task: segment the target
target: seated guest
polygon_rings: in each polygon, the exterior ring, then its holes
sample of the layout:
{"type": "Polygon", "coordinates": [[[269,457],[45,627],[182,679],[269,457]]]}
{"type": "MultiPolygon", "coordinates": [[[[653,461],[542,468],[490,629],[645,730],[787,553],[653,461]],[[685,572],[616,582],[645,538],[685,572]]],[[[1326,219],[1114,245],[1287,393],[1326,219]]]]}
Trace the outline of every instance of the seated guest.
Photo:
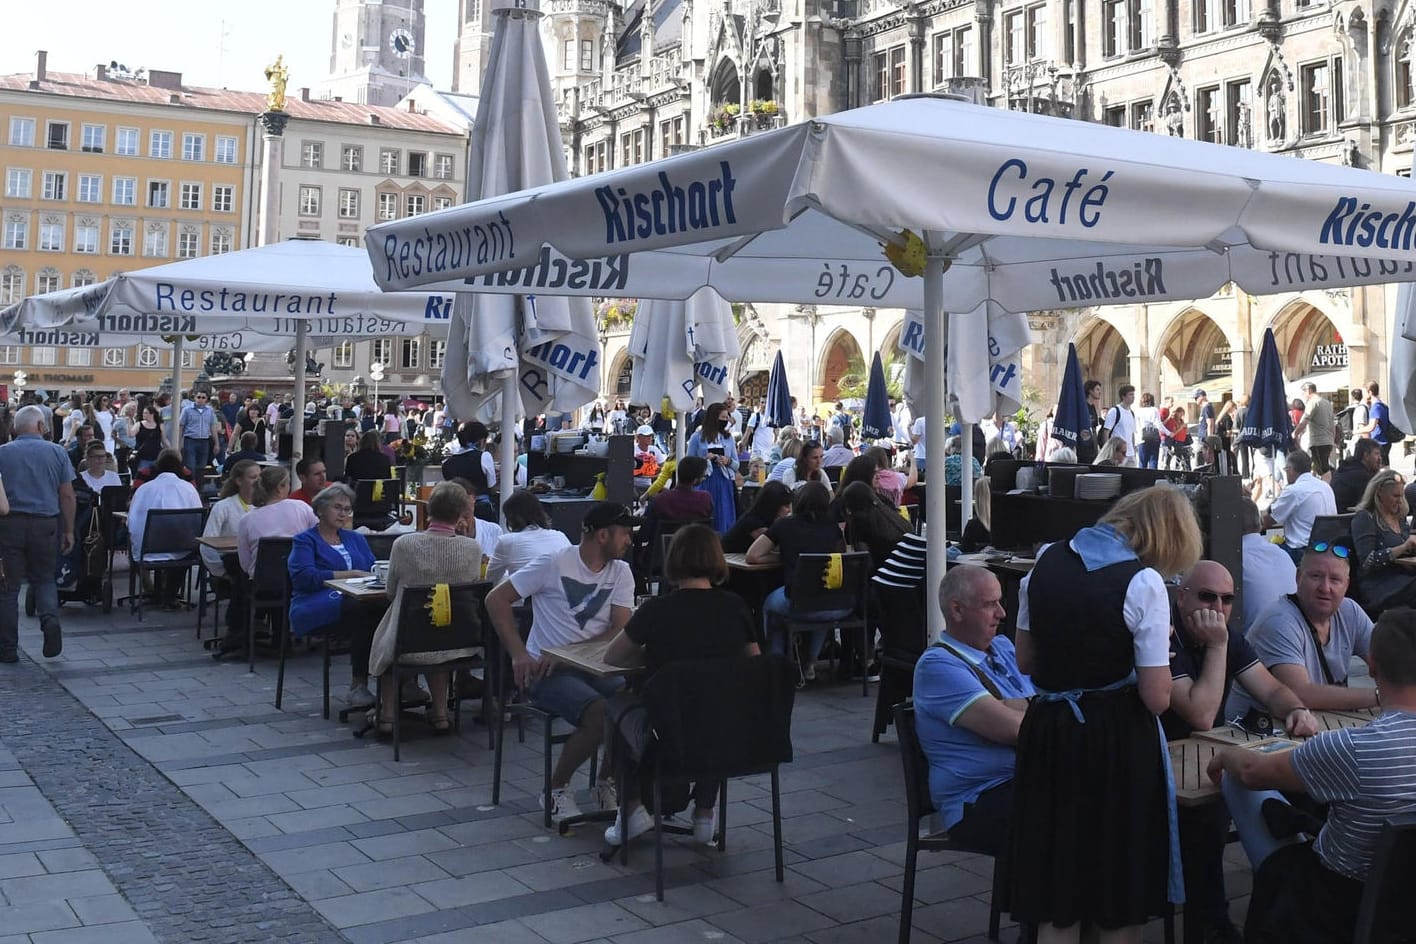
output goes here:
{"type": "Polygon", "coordinates": [[[254,574],[258,545],[262,537],[291,537],[315,525],[316,519],[309,504],[290,497],[290,473],[285,467],[269,466],[261,470],[252,489],[252,509],[243,516],[237,526],[238,548],[238,562],[242,570],[249,576],[254,574]]]}
{"type": "Polygon", "coordinates": [[[323,460],[315,457],[304,457],[296,463],[296,473],[300,480],[300,488],[289,494],[289,498],[310,505],[314,496],[324,489],[328,483],[325,464],[323,460]]]}
{"type": "Polygon", "coordinates": [[[686,456],[676,466],[674,487],[662,492],[649,504],[646,519],[659,522],[709,519],[713,518],[713,496],[697,487],[703,482],[708,470],[708,463],[706,459],[696,456],[686,456]]]}
{"type": "Polygon", "coordinates": [[[550,517],[535,494],[525,490],[518,490],[502,505],[506,529],[491,552],[487,575],[488,580],[498,581],[515,573],[528,564],[546,555],[558,552],[571,545],[569,539],[562,531],[552,528],[550,517]]]}
{"type": "Polygon", "coordinates": [[[97,514],[102,488],[110,486],[123,486],[118,473],[107,468],[109,454],[103,440],[94,439],[88,445],[84,461],[72,483],[75,498],[74,543],[69,553],[60,556],[58,572],[58,584],[67,590],[73,589],[81,576],[89,580],[91,588],[102,573],[85,573],[84,556],[92,552],[86,541],[93,526],[93,516],[97,514]]]}
{"type": "Polygon", "coordinates": [[[1318,516],[1335,515],[1337,511],[1332,489],[1327,483],[1312,474],[1311,460],[1306,453],[1295,450],[1287,454],[1284,472],[1288,485],[1274,500],[1268,512],[1271,522],[1284,529],[1284,547],[1297,563],[1307,546],[1314,521],[1318,516]]]}
{"type": "MultiPolygon", "coordinates": [[[[844,542],[840,527],[830,514],[830,494],[820,482],[805,482],[795,492],[791,515],[777,520],[747,549],[746,558],[749,563],[781,562],[783,569],[783,585],[770,592],[763,602],[765,636],[773,654],[785,654],[787,646],[787,633],[778,629],[778,624],[790,611],[790,591],[799,557],[805,553],[834,553],[844,551],[844,542]]],[[[827,629],[810,631],[802,663],[802,681],[813,681],[816,676],[814,664],[826,640],[827,629]]],[[[846,615],[842,610],[820,613],[823,620],[846,615]]],[[[819,444],[807,443],[819,452],[819,444]]]]}
{"type": "Polygon", "coordinates": [[[344,442],[344,455],[347,463],[347,458],[360,448],[360,430],[351,428],[345,431],[344,442]]]}
{"type": "MultiPolygon", "coordinates": [[[[134,557],[145,560],[173,560],[183,555],[175,552],[143,552],[143,543],[149,512],[159,509],[200,509],[203,505],[195,487],[178,475],[183,469],[181,455],[174,450],[165,450],[159,454],[154,469],[157,475],[133,495],[128,511],[128,525],[134,557]]],[[[178,609],[177,596],[185,580],[185,573],[173,570],[159,570],[154,577],[159,603],[166,609],[178,609]]]]}
{"type": "Polygon", "coordinates": [[[392,463],[382,450],[382,439],[376,431],[370,431],[361,435],[359,448],[345,459],[345,479],[349,482],[393,479],[392,463]]]}
{"type": "MultiPolygon", "coordinates": [[[[759,655],[751,611],[739,595],[717,588],[727,581],[728,571],[717,536],[710,527],[692,523],[675,532],[664,563],[664,576],[675,588],[667,595],[648,600],[633,615],[605,653],[605,661],[615,665],[645,665],[647,679],[669,662],[759,655]]],[[[653,828],[653,819],[640,800],[638,768],[647,734],[647,712],[624,712],[637,698],[619,694],[611,707],[611,715],[623,719],[615,726],[623,742],[618,747],[630,749],[631,775],[619,783],[626,817],[605,830],[606,843],[616,846],[653,828]]],[[[707,845],[714,836],[713,812],[720,781],[698,781],[692,786],[694,840],[707,845]]]]}
{"type": "Polygon", "coordinates": [[[778,429],[773,447],[768,453],[766,458],[769,465],[775,465],[787,457],[786,446],[790,442],[800,442],[801,436],[795,424],[778,429]]]}
{"type": "MultiPolygon", "coordinates": [[[[1270,606],[1246,635],[1247,641],[1274,676],[1293,691],[1305,706],[1319,711],[1374,707],[1380,702],[1373,688],[1347,687],[1350,659],[1355,655],[1366,659],[1373,624],[1357,603],[1345,596],[1350,577],[1347,547],[1319,542],[1304,553],[1298,568],[1296,593],[1270,606]]],[[[1227,715],[1235,718],[1260,705],[1241,681],[1234,689],[1227,715]]]]}
{"type": "MultiPolygon", "coordinates": [[[[216,501],[212,506],[203,531],[205,537],[237,537],[241,520],[252,510],[255,487],[262,469],[254,460],[244,459],[228,465],[229,470],[216,501]]],[[[216,583],[227,588],[230,601],[227,612],[227,629],[221,644],[222,651],[233,650],[243,644],[246,630],[245,595],[234,592],[234,578],[227,573],[227,561],[239,566],[239,560],[235,552],[223,554],[210,547],[201,546],[199,550],[207,569],[216,583]]]]}
{"type": "MultiPolygon", "coordinates": [[[[392,665],[404,589],[431,587],[441,583],[452,585],[474,582],[481,571],[482,549],[477,539],[457,534],[457,527],[473,519],[469,494],[458,482],[443,482],[435,486],[427,501],[428,523],[426,531],[401,535],[393,542],[385,591],[391,600],[373,637],[368,673],[382,678],[392,665]]],[[[450,731],[448,712],[450,671],[424,672],[431,698],[427,719],[435,732],[443,735],[450,731]]],[[[476,649],[453,649],[411,654],[402,658],[404,665],[430,665],[473,656],[476,649]]],[[[393,684],[380,686],[381,707],[378,725],[381,733],[391,733],[395,709],[393,684]]]]}
{"type": "MultiPolygon", "coordinates": [[[[634,577],[623,557],[629,551],[635,518],[619,503],[599,502],[586,513],[580,544],[544,556],[517,570],[487,595],[485,607],[505,652],[509,653],[516,684],[536,706],[556,714],[576,728],[564,745],[550,779],[553,822],[581,814],[569,784],[576,770],[595,753],[605,737],[606,699],[622,686],[622,678],[603,678],[562,666],[551,672],[551,662],[543,655],[544,648],[599,639],[610,640],[622,630],[632,614],[634,577]],[[514,617],[513,605],[524,598],[534,599],[533,620],[528,638],[523,642],[514,617]]],[[[602,778],[595,791],[600,809],[616,809],[619,798],[608,775],[613,771],[608,761],[600,769],[602,778]]]]}
{"type": "Polygon", "coordinates": [[[848,443],[848,434],[846,429],[839,425],[833,425],[828,434],[829,448],[823,453],[822,464],[823,468],[842,468],[857,456],[848,443]]]}
{"type": "Polygon", "coordinates": [[[95,439],[89,443],[84,457],[84,461],[75,480],[75,489],[91,492],[95,503],[103,488],[113,486],[122,487],[122,480],[118,473],[108,467],[109,454],[103,442],[95,439]]]}
{"type": "Polygon", "coordinates": [[[485,447],[489,432],[485,424],[473,420],[463,424],[457,431],[458,451],[444,459],[442,466],[444,480],[463,478],[473,483],[478,495],[473,507],[477,517],[492,520],[497,518],[494,497],[498,481],[494,458],[491,451],[485,447]]]}
{"type": "MultiPolygon", "coordinates": [[[[963,478],[963,458],[961,452],[961,439],[957,436],[951,436],[946,441],[944,471],[946,486],[961,486],[963,478]]],[[[983,474],[981,465],[976,457],[970,456],[971,481],[981,478],[983,474]]]]}
{"type": "Polygon", "coordinates": [[[1125,466],[1129,453],[1129,444],[1123,439],[1113,436],[1104,443],[1092,464],[1096,466],[1125,466]]]}
{"type": "MultiPolygon", "coordinates": [[[[1167,740],[1179,740],[1224,724],[1223,707],[1236,677],[1263,704],[1262,712],[1273,719],[1273,727],[1298,737],[1312,736],[1318,729],[1317,721],[1292,691],[1272,676],[1237,629],[1228,626],[1234,598],[1233,580],[1227,570],[1217,562],[1200,560],[1183,576],[1171,618],[1170,665],[1172,684],[1170,707],[1161,717],[1167,740]]],[[[1181,854],[1185,882],[1187,919],[1202,922],[1205,942],[1241,941],[1240,935],[1230,922],[1223,878],[1223,850],[1227,838],[1228,814],[1221,805],[1178,806],[1181,854]]]]}
{"type": "Polygon", "coordinates": [[[798,438],[789,438],[781,447],[781,457],[777,460],[768,473],[767,481],[783,481],[787,471],[794,468],[804,442],[798,438]]]}
{"type": "Polygon", "coordinates": [[[1416,602],[1416,568],[1409,566],[1409,559],[1416,555],[1416,536],[1412,536],[1404,480],[1395,470],[1385,467],[1372,476],[1359,502],[1351,526],[1355,557],[1360,576],[1359,593],[1368,612],[1378,612],[1393,606],[1409,606],[1416,602]]]}
{"type": "Polygon", "coordinates": [[[1408,746],[1416,742],[1416,611],[1400,608],[1384,613],[1372,633],[1370,660],[1372,675],[1383,696],[1383,713],[1368,726],[1323,732],[1292,751],[1261,752],[1230,748],[1218,752],[1209,765],[1209,778],[1220,783],[1254,873],[1254,885],[1245,923],[1245,940],[1259,944],[1287,944],[1298,941],[1351,941],[1363,893],[1383,827],[1393,820],[1416,812],[1416,753],[1408,746]],[[1302,791],[1315,802],[1331,805],[1329,815],[1312,842],[1295,835],[1278,839],[1267,822],[1285,819],[1285,802],[1279,791],[1302,791]]]}
{"type": "Polygon", "coordinates": [[[69,458],[76,471],[83,465],[87,451],[89,445],[96,441],[102,444],[102,440],[95,440],[95,427],[87,422],[77,426],[73,441],[68,448],[69,458]]]}
{"type": "Polygon", "coordinates": [[[229,476],[237,464],[244,461],[261,462],[266,460],[266,453],[258,448],[258,438],[256,432],[248,431],[240,435],[239,450],[229,453],[222,467],[224,476],[229,476]]]}
{"type": "Polygon", "coordinates": [[[1291,557],[1281,548],[1264,537],[1261,514],[1256,504],[1246,496],[1240,500],[1243,535],[1241,540],[1243,603],[1243,629],[1246,634],[1265,610],[1282,598],[1296,592],[1296,567],[1291,557]]]}
{"type": "Polygon", "coordinates": [[[352,678],[347,702],[352,708],[373,705],[374,697],[368,688],[369,654],[373,635],[383,608],[356,601],[326,587],[327,580],[368,575],[375,559],[363,535],[348,528],[353,513],[354,491],[348,485],[337,483],[326,487],[315,496],[311,506],[317,521],[316,525],[295,535],[289,559],[291,585],[290,624],[292,634],[299,637],[317,633],[346,635],[349,639],[352,678]]]}
{"type": "Polygon", "coordinates": [[[939,589],[939,604],[945,615],[945,632],[920,658],[914,670],[914,700],[918,737],[929,766],[929,796],[951,838],[968,848],[994,856],[1001,851],[1012,812],[1012,791],[1016,744],[1029,697],[1036,693],[1030,679],[1019,670],[1012,641],[996,632],[1005,614],[1000,583],[990,571],[970,564],[950,567],[939,589]]]}
{"type": "Polygon", "coordinates": [[[786,486],[779,482],[768,481],[762,486],[749,509],[740,516],[733,526],[722,539],[722,548],[725,553],[745,553],[754,541],[760,536],[779,518],[791,513],[792,493],[786,486]]]}
{"type": "Polygon", "coordinates": [[[959,547],[963,553],[978,553],[991,544],[991,502],[992,490],[990,478],[984,477],[975,480],[973,488],[973,515],[964,527],[960,538],[959,547]]]}
{"type": "Polygon", "coordinates": [[[469,499],[469,514],[458,526],[458,534],[475,538],[482,549],[484,556],[489,556],[504,533],[504,529],[499,523],[475,516],[475,505],[479,496],[474,485],[469,480],[458,478],[452,480],[464,489],[469,499]]]}
{"type": "Polygon", "coordinates": [[[1368,482],[1382,466],[1381,444],[1370,438],[1360,438],[1353,443],[1352,453],[1342,460],[1332,475],[1330,484],[1338,512],[1343,513],[1354,508],[1361,499],[1368,482]]]}
{"type": "Polygon", "coordinates": [[[1077,452],[1071,447],[1058,443],[1057,447],[1051,450],[1046,461],[1055,464],[1076,464],[1077,460],[1077,452]]]}
{"type": "Polygon", "coordinates": [[[837,500],[837,513],[842,523],[847,545],[856,550],[865,550],[870,553],[872,572],[883,565],[903,536],[911,532],[910,524],[898,511],[887,507],[871,485],[856,481],[846,487],[837,500]]]}
{"type": "Polygon", "coordinates": [[[809,441],[802,444],[794,463],[783,472],[780,478],[781,482],[794,490],[799,490],[805,483],[814,482],[821,484],[826,490],[829,497],[833,490],[832,485],[822,467],[823,452],[820,442],[809,441]]]}

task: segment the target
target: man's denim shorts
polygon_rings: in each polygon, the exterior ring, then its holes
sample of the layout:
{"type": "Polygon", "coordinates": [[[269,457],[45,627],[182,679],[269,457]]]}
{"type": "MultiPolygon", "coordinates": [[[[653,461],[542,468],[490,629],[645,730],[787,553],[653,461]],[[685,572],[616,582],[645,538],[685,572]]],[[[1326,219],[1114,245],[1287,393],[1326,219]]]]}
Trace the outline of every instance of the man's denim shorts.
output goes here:
{"type": "Polygon", "coordinates": [[[620,690],[624,684],[623,677],[597,677],[577,670],[558,666],[550,674],[535,681],[529,689],[530,702],[536,707],[553,713],[571,723],[578,726],[585,709],[595,700],[605,698],[620,690]]]}

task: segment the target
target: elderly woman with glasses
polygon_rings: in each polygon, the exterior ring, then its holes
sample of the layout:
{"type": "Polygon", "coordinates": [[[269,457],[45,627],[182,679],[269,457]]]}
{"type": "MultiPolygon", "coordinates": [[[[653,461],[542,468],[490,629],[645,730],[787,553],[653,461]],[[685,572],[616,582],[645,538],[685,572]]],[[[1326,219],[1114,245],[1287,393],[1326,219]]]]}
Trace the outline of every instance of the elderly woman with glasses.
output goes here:
{"type": "Polygon", "coordinates": [[[1405,495],[1405,482],[1400,474],[1391,468],[1382,468],[1370,479],[1359,502],[1351,525],[1355,554],[1355,564],[1360,579],[1358,594],[1369,614],[1395,606],[1409,606],[1416,603],[1416,542],[1410,527],[1410,511],[1405,495]]]}
{"type": "Polygon", "coordinates": [[[291,633],[297,636],[343,632],[350,637],[352,678],[348,701],[350,707],[368,707],[375,701],[368,687],[370,645],[382,609],[374,610],[324,586],[327,580],[368,575],[375,558],[364,537],[350,528],[355,493],[349,486],[337,483],[328,486],[315,495],[311,504],[317,522],[315,526],[295,535],[289,561],[292,595],[290,610],[291,633]]]}

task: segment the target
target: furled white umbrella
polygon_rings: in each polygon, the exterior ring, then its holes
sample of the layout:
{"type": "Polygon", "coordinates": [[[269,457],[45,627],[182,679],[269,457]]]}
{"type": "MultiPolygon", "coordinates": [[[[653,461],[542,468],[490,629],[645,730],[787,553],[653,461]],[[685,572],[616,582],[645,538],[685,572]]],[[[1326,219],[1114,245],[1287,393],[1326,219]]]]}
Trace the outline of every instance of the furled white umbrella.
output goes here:
{"type": "MultiPolygon", "coordinates": [[[[490,408],[498,407],[502,418],[501,500],[509,499],[515,479],[515,421],[521,406],[529,416],[552,410],[571,411],[596,398],[600,387],[600,346],[589,300],[541,294],[533,289],[513,295],[467,294],[468,286],[460,284],[443,372],[443,389],[449,407],[458,418],[487,417],[490,408]]],[[[470,146],[467,195],[471,202],[569,178],[539,30],[540,14],[536,0],[516,0],[515,4],[493,6],[495,25],[470,146]]],[[[489,226],[466,230],[458,250],[497,256],[509,250],[502,242],[515,236],[496,222],[489,226]]]]}
{"type": "MultiPolygon", "coordinates": [[[[973,312],[987,300],[1008,311],[1196,297],[1232,281],[1254,294],[1410,279],[1416,271],[1416,190],[1403,178],[1251,151],[924,96],[847,111],[665,159],[374,227],[365,236],[379,284],[395,289],[463,281],[519,283],[557,291],[575,284],[613,284],[615,294],[668,296],[671,277],[683,296],[708,283],[730,300],[752,293],[761,301],[891,305],[906,296],[924,310],[927,325],[943,327],[942,312],[973,312]],[[477,253],[468,235],[494,231],[500,240],[477,253]],[[898,267],[879,260],[881,244],[892,247],[898,267]]],[[[926,364],[946,363],[947,331],[925,331],[926,364]]],[[[924,413],[945,414],[945,385],[933,374],[924,413]]],[[[944,491],[928,491],[929,519],[945,521],[944,491]]],[[[944,424],[928,423],[928,450],[942,455],[944,424]]],[[[944,554],[929,560],[929,586],[943,578],[944,554]]],[[[955,385],[962,405],[987,398],[955,385]]],[[[940,629],[939,613],[931,612],[931,631],[940,629]]]]}

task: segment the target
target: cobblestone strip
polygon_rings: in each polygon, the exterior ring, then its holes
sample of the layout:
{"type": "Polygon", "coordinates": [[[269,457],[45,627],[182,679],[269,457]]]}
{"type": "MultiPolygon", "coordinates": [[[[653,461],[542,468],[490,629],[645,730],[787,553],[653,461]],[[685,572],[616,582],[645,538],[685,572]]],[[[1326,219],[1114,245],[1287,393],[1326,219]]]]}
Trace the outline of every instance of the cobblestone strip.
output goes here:
{"type": "Polygon", "coordinates": [[[127,746],[44,671],[26,658],[0,672],[0,704],[8,704],[0,740],[82,842],[159,941],[173,944],[284,941],[314,944],[342,944],[347,940],[213,818],[127,746]]]}

